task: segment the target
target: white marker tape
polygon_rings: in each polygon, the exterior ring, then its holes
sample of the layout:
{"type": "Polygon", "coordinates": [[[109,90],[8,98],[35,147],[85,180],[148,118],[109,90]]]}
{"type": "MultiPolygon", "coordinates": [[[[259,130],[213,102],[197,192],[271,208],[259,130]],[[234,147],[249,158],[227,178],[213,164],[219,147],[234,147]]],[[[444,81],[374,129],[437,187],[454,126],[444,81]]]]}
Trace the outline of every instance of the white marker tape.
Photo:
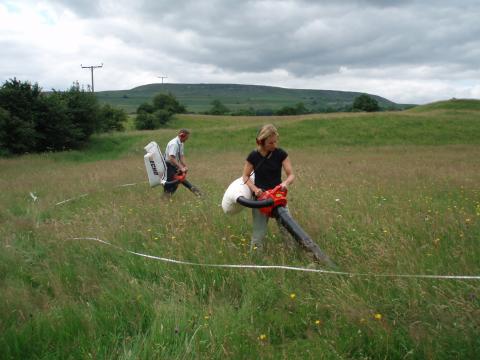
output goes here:
{"type": "MultiPolygon", "coordinates": [[[[55,206],[61,205],[68,202],[79,199],[85,197],[89,195],[90,194],[86,193],[79,196],[61,201],[55,204],[55,206]]],[[[129,183],[125,184],[113,186],[114,188],[121,187],[127,187],[134,186],[141,183],[129,183]]],[[[143,183],[145,183],[144,181],[143,183]]],[[[30,194],[32,194],[31,192],[30,194]]]]}
{"type": "Polygon", "coordinates": [[[415,274],[385,274],[363,273],[355,273],[334,271],[318,269],[313,269],[280,265],[276,265],[226,264],[207,264],[184,261],[160,257],[131,251],[97,238],[89,237],[77,237],[72,240],[87,240],[99,242],[111,246],[120,250],[134,255],[161,261],[166,262],[185,265],[205,267],[226,268],[257,269],[276,269],[298,271],[319,273],[333,275],[371,277],[382,277],[413,278],[442,279],[473,280],[480,280],[480,276],[470,275],[437,275],[415,274]]]}
{"type": "Polygon", "coordinates": [[[64,200],[55,204],[55,206],[63,204],[74,200],[88,196],[88,193],[86,193],[74,198],[69,198],[71,199],[64,200]]]}

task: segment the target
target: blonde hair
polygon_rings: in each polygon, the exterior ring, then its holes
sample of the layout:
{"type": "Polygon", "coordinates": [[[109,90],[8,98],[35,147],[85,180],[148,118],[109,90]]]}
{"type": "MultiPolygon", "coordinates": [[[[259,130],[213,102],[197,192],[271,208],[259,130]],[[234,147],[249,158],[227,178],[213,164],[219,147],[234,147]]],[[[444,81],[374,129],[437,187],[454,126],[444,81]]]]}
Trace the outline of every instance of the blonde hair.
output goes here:
{"type": "Polygon", "coordinates": [[[257,148],[259,149],[263,146],[266,139],[273,135],[279,136],[278,130],[276,128],[273,124],[265,124],[267,125],[262,126],[258,132],[257,135],[256,139],[257,143],[257,148]]]}

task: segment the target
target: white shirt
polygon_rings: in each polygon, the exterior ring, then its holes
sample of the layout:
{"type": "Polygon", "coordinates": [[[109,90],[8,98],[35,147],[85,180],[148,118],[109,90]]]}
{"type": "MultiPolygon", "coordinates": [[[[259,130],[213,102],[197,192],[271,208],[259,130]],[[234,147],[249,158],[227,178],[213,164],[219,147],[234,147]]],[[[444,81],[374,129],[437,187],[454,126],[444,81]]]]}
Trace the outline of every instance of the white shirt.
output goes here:
{"type": "Polygon", "coordinates": [[[177,136],[168,143],[165,152],[165,161],[169,163],[170,157],[171,155],[175,157],[176,161],[179,162],[182,155],[183,157],[184,155],[184,144],[181,142],[179,137],[177,136]]]}

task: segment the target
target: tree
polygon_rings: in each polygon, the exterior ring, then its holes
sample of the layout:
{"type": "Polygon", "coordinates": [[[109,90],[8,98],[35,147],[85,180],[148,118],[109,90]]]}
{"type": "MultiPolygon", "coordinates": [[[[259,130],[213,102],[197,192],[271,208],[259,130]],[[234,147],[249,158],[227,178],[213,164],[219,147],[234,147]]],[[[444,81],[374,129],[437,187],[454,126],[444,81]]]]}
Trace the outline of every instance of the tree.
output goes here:
{"type": "Polygon", "coordinates": [[[232,113],[233,116],[255,116],[255,109],[252,107],[247,108],[249,109],[240,109],[232,113]]]}
{"type": "Polygon", "coordinates": [[[266,108],[268,109],[259,109],[255,110],[255,115],[258,116],[270,116],[274,114],[274,111],[272,109],[266,108]]]}
{"type": "Polygon", "coordinates": [[[171,117],[171,113],[168,111],[164,109],[158,109],[153,113],[155,124],[157,128],[162,126],[166,124],[170,119],[171,117]]]}
{"type": "Polygon", "coordinates": [[[377,111],[380,109],[377,101],[373,98],[366,94],[363,94],[355,98],[353,105],[353,109],[362,111],[371,112],[377,111]]]}
{"type": "Polygon", "coordinates": [[[173,94],[169,93],[170,94],[159,94],[154,97],[153,102],[153,107],[157,110],[161,109],[170,112],[171,114],[178,113],[185,113],[186,111],[185,107],[179,103],[173,94]]]}
{"type": "Polygon", "coordinates": [[[86,143],[95,131],[99,132],[115,130],[121,130],[127,115],[121,110],[113,109],[108,105],[100,107],[94,94],[85,91],[76,83],[66,92],[53,91],[49,93],[43,93],[38,85],[13,79],[5,82],[0,88],[0,154],[18,154],[30,152],[52,151],[77,148],[86,143]]]}
{"type": "Polygon", "coordinates": [[[146,103],[142,103],[137,109],[137,114],[141,112],[152,113],[153,113],[155,109],[153,105],[145,102],[146,103]]]}
{"type": "Polygon", "coordinates": [[[67,103],[61,94],[55,92],[48,96],[43,96],[35,115],[35,127],[37,139],[35,150],[36,152],[51,151],[56,151],[75,148],[81,145],[83,142],[79,140],[83,135],[80,130],[69,116],[69,111],[67,103]]]}
{"type": "Polygon", "coordinates": [[[139,130],[149,130],[156,129],[163,126],[169,122],[174,113],[186,113],[186,108],[178,102],[174,95],[170,94],[159,94],[154,97],[152,101],[153,104],[147,103],[141,104],[137,109],[137,115],[135,119],[135,127],[139,130]]]}
{"type": "Polygon", "coordinates": [[[207,113],[213,115],[223,115],[230,112],[230,111],[220,100],[216,99],[211,102],[212,107],[211,108],[207,113]]]}
{"type": "Polygon", "coordinates": [[[135,124],[135,128],[139,130],[152,130],[156,128],[155,125],[155,119],[153,115],[153,114],[143,111],[138,113],[137,114],[137,115],[134,122],[135,124]]]}
{"type": "Polygon", "coordinates": [[[2,149],[2,153],[18,154],[35,150],[37,140],[37,136],[35,128],[35,119],[34,115],[39,106],[41,90],[37,84],[32,85],[28,82],[23,82],[19,81],[14,78],[5,82],[0,89],[0,108],[2,109],[0,120],[0,145],[2,149]]]}
{"type": "Polygon", "coordinates": [[[95,94],[91,92],[87,92],[81,89],[77,81],[71,87],[67,92],[57,92],[61,98],[65,100],[68,110],[68,115],[75,126],[78,130],[77,137],[78,142],[86,142],[98,127],[98,122],[99,106],[95,94]]]}
{"type": "Polygon", "coordinates": [[[125,111],[121,109],[114,108],[108,104],[104,104],[99,113],[99,118],[97,132],[121,131],[125,130],[124,124],[127,120],[127,115],[125,111]]]}
{"type": "Polygon", "coordinates": [[[303,102],[298,102],[294,107],[290,106],[285,106],[280,109],[275,113],[278,115],[297,115],[309,113],[303,102]]]}
{"type": "Polygon", "coordinates": [[[36,135],[33,123],[25,121],[16,116],[13,115],[8,111],[0,107],[0,155],[15,154],[21,154],[30,151],[36,143],[36,135]]]}

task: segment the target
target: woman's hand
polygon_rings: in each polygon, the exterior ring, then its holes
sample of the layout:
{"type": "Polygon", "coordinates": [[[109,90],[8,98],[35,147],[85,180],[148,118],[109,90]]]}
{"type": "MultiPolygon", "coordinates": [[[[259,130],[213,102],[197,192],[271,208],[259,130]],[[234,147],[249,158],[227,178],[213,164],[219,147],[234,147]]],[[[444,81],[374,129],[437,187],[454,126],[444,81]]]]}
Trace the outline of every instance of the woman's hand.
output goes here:
{"type": "Polygon", "coordinates": [[[287,184],[286,182],[282,182],[280,185],[282,190],[284,191],[287,190],[287,184]]]}
{"type": "Polygon", "coordinates": [[[257,198],[261,196],[263,192],[263,190],[259,188],[257,188],[254,192],[254,193],[257,198]]]}

